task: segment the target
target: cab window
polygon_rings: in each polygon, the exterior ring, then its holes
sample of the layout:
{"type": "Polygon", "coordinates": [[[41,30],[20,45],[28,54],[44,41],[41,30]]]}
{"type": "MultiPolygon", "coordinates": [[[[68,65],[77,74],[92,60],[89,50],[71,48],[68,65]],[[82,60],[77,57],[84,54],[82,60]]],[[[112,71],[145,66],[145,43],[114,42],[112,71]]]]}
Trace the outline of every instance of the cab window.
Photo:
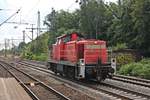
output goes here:
{"type": "Polygon", "coordinates": [[[65,43],[71,41],[71,40],[70,36],[68,36],[64,38],[63,41],[65,43]]]}

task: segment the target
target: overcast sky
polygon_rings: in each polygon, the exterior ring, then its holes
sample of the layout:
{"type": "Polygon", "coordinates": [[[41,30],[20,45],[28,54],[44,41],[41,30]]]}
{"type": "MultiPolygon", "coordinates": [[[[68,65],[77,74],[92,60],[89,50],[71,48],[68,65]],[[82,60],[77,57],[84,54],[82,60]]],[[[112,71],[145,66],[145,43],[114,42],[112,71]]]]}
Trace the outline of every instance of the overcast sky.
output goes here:
{"type": "MultiPolygon", "coordinates": [[[[37,22],[37,11],[39,10],[41,13],[41,26],[42,26],[44,18],[47,14],[51,12],[51,10],[52,6],[55,10],[65,9],[64,10],[72,11],[78,8],[79,8],[79,4],[74,2],[76,1],[74,0],[0,0],[0,9],[6,9],[4,10],[0,10],[0,23],[2,23],[4,21],[14,13],[18,10],[17,9],[21,8],[21,10],[19,14],[17,14],[8,21],[9,22],[21,22],[19,21],[26,23],[36,24],[37,22]]],[[[30,25],[20,25],[8,24],[6,23],[1,26],[0,27],[0,43],[4,43],[4,39],[7,38],[11,39],[12,38],[19,39],[17,38],[22,38],[22,32],[26,27],[30,27],[30,25]],[[18,28],[13,28],[16,27],[18,28]]],[[[112,2],[116,2],[118,0],[104,0],[107,2],[112,1],[112,2]]],[[[27,31],[29,31],[30,30],[25,30],[27,31]]],[[[36,36],[36,31],[35,34],[36,36]]],[[[31,35],[30,33],[29,35],[31,35]]],[[[27,41],[29,41],[28,39],[27,41]]],[[[36,25],[35,26],[36,28],[36,25]]]]}

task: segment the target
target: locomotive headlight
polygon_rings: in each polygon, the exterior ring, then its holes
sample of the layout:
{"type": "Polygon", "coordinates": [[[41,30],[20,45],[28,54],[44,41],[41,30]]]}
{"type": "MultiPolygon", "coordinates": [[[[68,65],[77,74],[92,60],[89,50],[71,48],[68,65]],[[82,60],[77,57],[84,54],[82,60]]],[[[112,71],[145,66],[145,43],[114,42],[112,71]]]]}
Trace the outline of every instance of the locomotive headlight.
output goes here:
{"type": "Polygon", "coordinates": [[[84,59],[80,59],[80,61],[79,59],[80,65],[84,65],[84,59]]]}
{"type": "Polygon", "coordinates": [[[97,41],[93,42],[96,44],[97,44],[97,41]]]}

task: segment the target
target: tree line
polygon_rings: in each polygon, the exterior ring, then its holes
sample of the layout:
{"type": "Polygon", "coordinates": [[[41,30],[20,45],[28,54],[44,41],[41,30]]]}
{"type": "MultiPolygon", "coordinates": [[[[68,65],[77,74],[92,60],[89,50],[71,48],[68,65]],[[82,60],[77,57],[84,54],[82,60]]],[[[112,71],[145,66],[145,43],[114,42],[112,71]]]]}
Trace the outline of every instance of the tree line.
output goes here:
{"type": "Polygon", "coordinates": [[[57,12],[54,8],[45,18],[44,24],[46,24],[49,28],[49,44],[55,43],[54,42],[56,37],[62,34],[67,33],[74,31],[80,32],[81,33],[87,38],[102,39],[107,41],[109,46],[112,46],[123,45],[124,48],[127,48],[136,49],[150,56],[150,0],[118,0],[115,4],[114,2],[106,3],[102,0],[82,0],[82,2],[80,2],[80,9],[78,9],[72,12],[62,10],[58,11],[57,12]]]}

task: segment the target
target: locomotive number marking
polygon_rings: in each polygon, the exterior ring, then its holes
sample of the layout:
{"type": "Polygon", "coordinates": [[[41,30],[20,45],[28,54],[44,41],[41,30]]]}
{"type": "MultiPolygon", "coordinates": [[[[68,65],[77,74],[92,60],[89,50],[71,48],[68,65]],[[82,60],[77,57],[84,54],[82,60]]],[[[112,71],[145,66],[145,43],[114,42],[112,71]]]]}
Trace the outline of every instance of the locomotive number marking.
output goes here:
{"type": "Polygon", "coordinates": [[[105,48],[105,45],[86,45],[86,47],[84,48],[89,49],[100,49],[105,48]]]}

